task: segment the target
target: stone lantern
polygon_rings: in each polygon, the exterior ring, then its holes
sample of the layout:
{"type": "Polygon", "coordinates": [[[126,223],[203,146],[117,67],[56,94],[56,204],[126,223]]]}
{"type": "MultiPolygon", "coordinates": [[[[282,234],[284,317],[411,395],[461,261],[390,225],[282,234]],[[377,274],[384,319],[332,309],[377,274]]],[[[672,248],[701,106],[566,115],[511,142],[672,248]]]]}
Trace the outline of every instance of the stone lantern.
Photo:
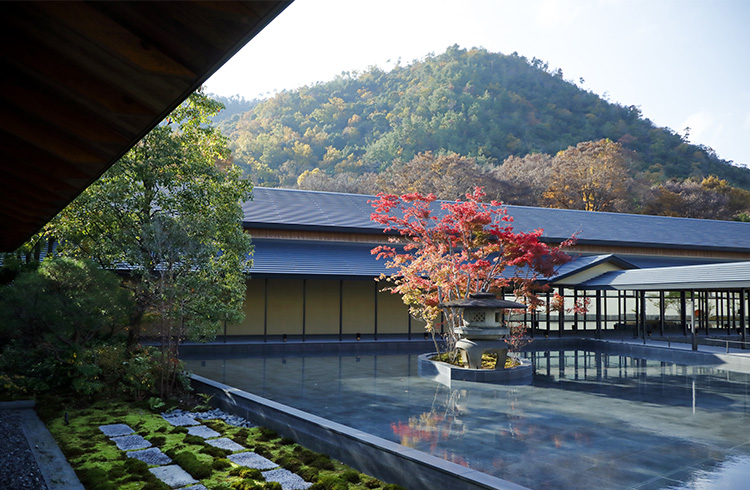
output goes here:
{"type": "Polygon", "coordinates": [[[504,369],[505,361],[507,354],[507,345],[500,337],[509,334],[509,329],[501,323],[501,310],[506,309],[523,309],[527,307],[520,303],[499,299],[494,294],[486,292],[470,294],[468,298],[449,301],[440,306],[463,309],[463,325],[456,328],[456,332],[460,337],[455,347],[461,351],[464,360],[471,369],[480,369],[482,356],[486,352],[493,352],[497,354],[498,358],[495,369],[504,369]]]}

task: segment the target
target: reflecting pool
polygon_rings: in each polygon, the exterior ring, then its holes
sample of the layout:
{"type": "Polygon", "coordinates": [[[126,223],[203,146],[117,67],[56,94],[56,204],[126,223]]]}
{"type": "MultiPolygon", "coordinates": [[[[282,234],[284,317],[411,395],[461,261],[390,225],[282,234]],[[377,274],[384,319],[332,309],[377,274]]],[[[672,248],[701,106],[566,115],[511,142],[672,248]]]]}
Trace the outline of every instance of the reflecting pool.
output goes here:
{"type": "Polygon", "coordinates": [[[534,489],[719,489],[750,488],[750,375],[706,366],[688,366],[590,351],[527,352],[536,369],[532,386],[508,386],[454,381],[449,387],[417,375],[417,354],[266,357],[188,360],[189,369],[200,375],[510,481],[534,489]]]}

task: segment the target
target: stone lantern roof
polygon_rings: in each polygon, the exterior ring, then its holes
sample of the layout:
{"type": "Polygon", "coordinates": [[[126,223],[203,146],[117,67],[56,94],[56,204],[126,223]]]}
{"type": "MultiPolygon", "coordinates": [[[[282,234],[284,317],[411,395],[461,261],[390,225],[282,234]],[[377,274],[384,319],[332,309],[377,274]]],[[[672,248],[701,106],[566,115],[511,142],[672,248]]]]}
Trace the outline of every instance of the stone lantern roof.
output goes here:
{"type": "Polygon", "coordinates": [[[485,292],[471,293],[468,298],[463,298],[450,301],[444,303],[440,306],[448,307],[469,308],[498,309],[525,309],[526,305],[517,302],[498,299],[493,293],[485,292]]]}

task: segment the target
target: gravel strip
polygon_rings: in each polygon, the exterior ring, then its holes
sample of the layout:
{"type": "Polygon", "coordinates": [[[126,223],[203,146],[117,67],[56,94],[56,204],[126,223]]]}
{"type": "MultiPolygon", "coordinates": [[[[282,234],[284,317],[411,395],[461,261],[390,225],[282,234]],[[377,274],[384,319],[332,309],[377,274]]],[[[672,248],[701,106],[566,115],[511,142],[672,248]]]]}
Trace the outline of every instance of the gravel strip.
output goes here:
{"type": "Polygon", "coordinates": [[[220,409],[216,409],[204,412],[192,412],[180,410],[179,409],[161,414],[167,420],[174,417],[188,417],[201,420],[208,420],[219,419],[232,426],[249,428],[256,427],[256,425],[245,419],[223,411],[220,409]]]}
{"type": "Polygon", "coordinates": [[[43,476],[29,447],[28,442],[20,428],[20,417],[14,410],[0,412],[0,426],[3,438],[2,444],[3,448],[0,452],[0,480],[3,484],[3,490],[21,490],[36,489],[43,490],[47,489],[43,476]]]}

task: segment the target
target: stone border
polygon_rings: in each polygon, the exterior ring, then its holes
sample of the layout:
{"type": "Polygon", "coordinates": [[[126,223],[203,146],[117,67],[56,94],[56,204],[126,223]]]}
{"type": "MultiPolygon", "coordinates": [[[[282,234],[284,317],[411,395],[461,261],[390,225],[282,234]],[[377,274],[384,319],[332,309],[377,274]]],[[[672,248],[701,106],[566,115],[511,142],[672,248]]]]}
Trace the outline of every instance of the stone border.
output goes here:
{"type": "Polygon", "coordinates": [[[34,457],[48,489],[53,490],[84,490],[83,486],[78,479],[75,473],[47,428],[42,422],[34,409],[36,403],[32,400],[22,400],[18,401],[0,402],[0,410],[19,410],[21,429],[28,442],[30,450],[34,457]]]}
{"type": "Polygon", "coordinates": [[[511,368],[499,370],[489,369],[473,369],[457,367],[445,362],[430,360],[437,353],[433,352],[418,355],[418,375],[435,381],[450,387],[452,380],[475,382],[518,385],[531,383],[533,379],[533,367],[531,361],[526,359],[521,359],[521,365],[511,368]]]}
{"type": "Polygon", "coordinates": [[[529,490],[519,485],[436,457],[288,406],[197,375],[192,374],[192,384],[196,391],[213,395],[212,401],[221,409],[247,419],[255,423],[269,428],[315,451],[327,454],[358,470],[387,482],[397,483],[407,488],[449,488],[453,490],[529,490]]]}

